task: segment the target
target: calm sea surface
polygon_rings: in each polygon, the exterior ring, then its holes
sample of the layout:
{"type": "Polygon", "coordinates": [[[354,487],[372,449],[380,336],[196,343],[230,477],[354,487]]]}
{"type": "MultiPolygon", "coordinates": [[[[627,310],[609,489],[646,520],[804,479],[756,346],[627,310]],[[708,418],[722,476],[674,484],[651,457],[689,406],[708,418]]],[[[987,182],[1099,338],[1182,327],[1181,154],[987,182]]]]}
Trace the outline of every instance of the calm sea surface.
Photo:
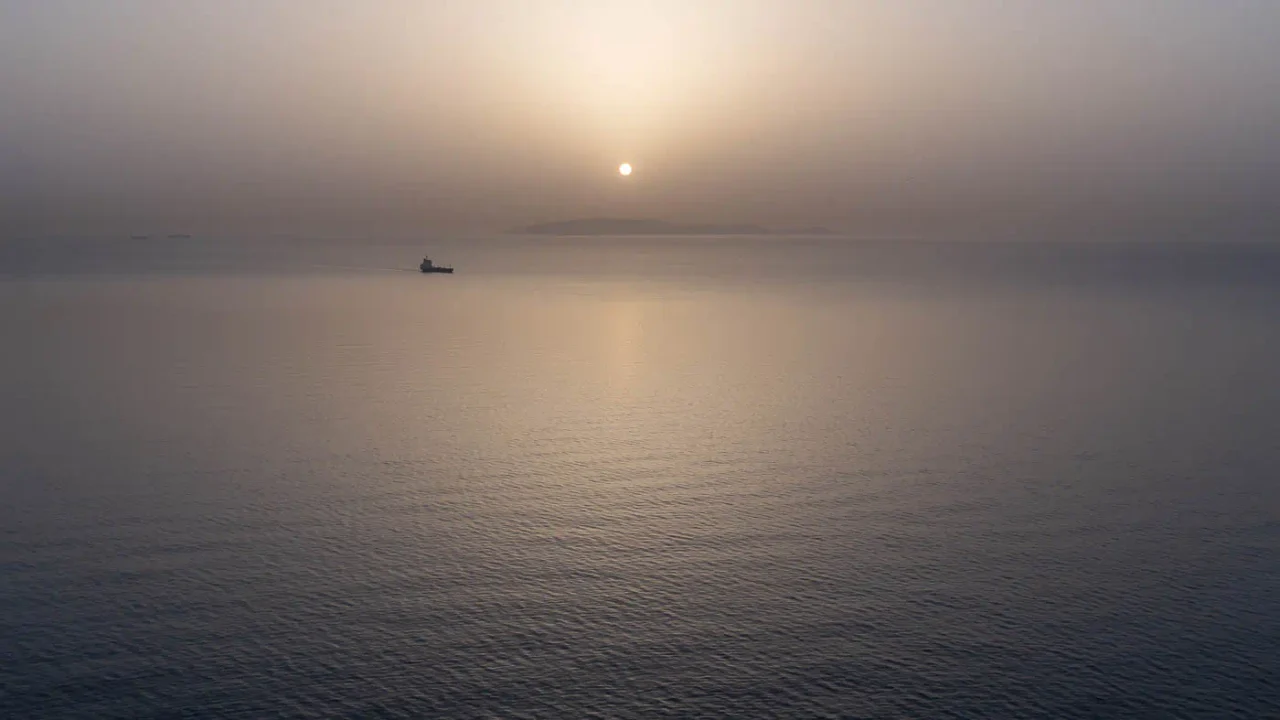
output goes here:
{"type": "Polygon", "coordinates": [[[1280,717],[1280,246],[1177,244],[934,243],[791,238],[482,239],[432,243],[433,257],[459,267],[454,277],[413,273],[424,248],[408,242],[199,239],[0,243],[0,718],[350,717],[563,718],[1280,717]]]}

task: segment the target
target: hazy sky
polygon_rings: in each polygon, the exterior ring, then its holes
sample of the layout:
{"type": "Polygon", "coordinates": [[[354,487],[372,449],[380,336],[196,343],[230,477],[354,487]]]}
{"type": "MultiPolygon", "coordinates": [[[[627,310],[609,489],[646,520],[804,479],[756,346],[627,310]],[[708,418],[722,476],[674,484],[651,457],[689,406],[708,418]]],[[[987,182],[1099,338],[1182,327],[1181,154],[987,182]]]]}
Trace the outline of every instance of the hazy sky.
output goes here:
{"type": "Polygon", "coordinates": [[[0,228],[7,233],[132,228],[142,231],[196,228],[490,228],[587,215],[648,216],[687,220],[829,225],[852,230],[1097,224],[1271,230],[1280,187],[1280,3],[1275,0],[396,0],[0,0],[0,228]],[[637,171],[624,181],[615,170],[625,160],[637,171]]]}

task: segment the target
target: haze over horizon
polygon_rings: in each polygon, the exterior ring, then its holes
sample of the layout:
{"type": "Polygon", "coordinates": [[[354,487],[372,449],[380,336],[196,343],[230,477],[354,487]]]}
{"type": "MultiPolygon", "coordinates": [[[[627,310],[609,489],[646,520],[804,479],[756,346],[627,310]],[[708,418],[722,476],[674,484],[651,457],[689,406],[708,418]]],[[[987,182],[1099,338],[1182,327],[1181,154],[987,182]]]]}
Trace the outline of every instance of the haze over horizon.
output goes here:
{"type": "Polygon", "coordinates": [[[883,718],[1280,720],[1280,82],[1279,0],[0,0],[0,548],[0,718],[384,718],[883,718]]]}
{"type": "Polygon", "coordinates": [[[68,232],[395,230],[418,228],[488,230],[582,217],[640,217],[680,222],[829,227],[846,232],[1007,233],[1044,232],[1263,237],[1280,229],[1275,190],[1280,184],[1280,4],[1267,1],[1133,0],[1121,3],[1001,3],[989,0],[899,2],[732,0],[689,2],[569,1],[375,2],[240,0],[195,4],[142,0],[111,2],[0,0],[0,238],[68,232]],[[636,169],[628,178],[615,171],[625,161],[636,169]]]}

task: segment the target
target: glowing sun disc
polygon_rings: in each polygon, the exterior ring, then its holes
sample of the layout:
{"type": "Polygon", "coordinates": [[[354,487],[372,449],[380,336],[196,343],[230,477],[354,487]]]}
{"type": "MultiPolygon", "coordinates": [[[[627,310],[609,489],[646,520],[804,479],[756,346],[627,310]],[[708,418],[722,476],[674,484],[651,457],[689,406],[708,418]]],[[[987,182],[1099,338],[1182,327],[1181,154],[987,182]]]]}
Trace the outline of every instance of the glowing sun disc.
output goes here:
{"type": "Polygon", "coordinates": [[[620,175],[625,177],[631,175],[633,170],[631,165],[628,163],[624,163],[619,166],[618,171],[620,175]]]}

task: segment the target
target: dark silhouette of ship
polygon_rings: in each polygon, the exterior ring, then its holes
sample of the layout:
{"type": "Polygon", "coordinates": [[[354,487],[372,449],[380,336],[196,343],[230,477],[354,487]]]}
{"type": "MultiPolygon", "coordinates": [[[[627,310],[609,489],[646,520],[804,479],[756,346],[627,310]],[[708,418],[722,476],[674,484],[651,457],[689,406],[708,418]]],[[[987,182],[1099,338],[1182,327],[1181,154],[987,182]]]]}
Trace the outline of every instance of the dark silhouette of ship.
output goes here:
{"type": "Polygon", "coordinates": [[[439,266],[435,265],[429,257],[424,257],[419,267],[422,273],[439,273],[452,274],[455,270],[451,267],[439,266]]]}

